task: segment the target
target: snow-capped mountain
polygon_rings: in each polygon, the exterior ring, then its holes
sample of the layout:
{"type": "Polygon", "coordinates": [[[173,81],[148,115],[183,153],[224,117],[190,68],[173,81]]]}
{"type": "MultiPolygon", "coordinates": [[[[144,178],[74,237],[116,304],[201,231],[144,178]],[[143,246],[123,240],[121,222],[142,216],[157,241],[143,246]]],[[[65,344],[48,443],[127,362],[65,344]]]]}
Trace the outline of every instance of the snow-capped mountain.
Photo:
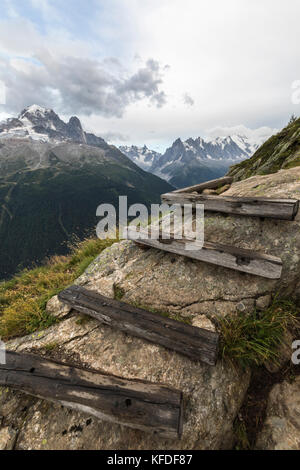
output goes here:
{"type": "MultiPolygon", "coordinates": [[[[222,176],[227,172],[230,166],[252,156],[258,146],[244,136],[238,135],[234,135],[207,140],[200,137],[194,139],[190,138],[183,142],[179,137],[163,155],[146,147],[133,146],[129,147],[123,146],[119,147],[120,152],[141,168],[166,180],[176,187],[192,185],[202,181],[222,176]]],[[[33,142],[54,143],[69,142],[101,148],[107,151],[112,148],[102,138],[84,131],[79,119],[74,116],[66,123],[51,109],[44,108],[37,105],[33,105],[24,109],[17,118],[10,118],[0,124],[0,141],[6,139],[19,139],[33,142]]]]}
{"type": "Polygon", "coordinates": [[[119,149],[123,153],[135,163],[139,166],[144,170],[149,171],[154,164],[162,155],[156,151],[148,149],[148,148],[145,144],[144,147],[138,147],[133,145],[131,146],[120,146],[119,149]]]}
{"type": "Polygon", "coordinates": [[[69,141],[96,146],[102,146],[106,142],[101,138],[83,131],[80,120],[76,116],[71,117],[68,123],[63,122],[56,113],[51,109],[44,108],[37,105],[33,105],[24,109],[17,118],[10,118],[5,121],[0,123],[0,139],[11,138],[17,138],[28,139],[33,141],[48,142],[64,142],[69,141]]]}
{"type": "Polygon", "coordinates": [[[69,242],[75,238],[82,239],[93,233],[98,222],[96,215],[97,206],[104,203],[118,207],[119,195],[127,195],[130,204],[139,203],[149,206],[160,201],[160,195],[174,189],[167,182],[140,168],[118,149],[99,137],[84,132],[78,118],[74,117],[67,122],[62,121],[54,111],[36,106],[30,106],[21,112],[19,116],[8,120],[0,124],[0,243],[0,280],[7,278],[18,270],[31,266],[55,254],[67,254],[69,242]]]}
{"type": "Polygon", "coordinates": [[[149,148],[145,145],[144,147],[130,146],[122,146],[118,148],[135,163],[143,169],[152,173],[168,181],[173,185],[178,187],[192,185],[196,183],[223,176],[228,170],[230,166],[252,156],[258,148],[259,144],[241,135],[232,135],[225,137],[219,137],[212,139],[204,139],[200,137],[194,139],[190,138],[183,142],[179,137],[163,155],[149,148]]]}
{"type": "Polygon", "coordinates": [[[179,137],[171,147],[162,155],[157,152],[150,150],[145,146],[140,148],[134,146],[130,147],[120,147],[120,150],[124,153],[138,165],[144,169],[168,181],[173,185],[178,187],[192,185],[207,180],[223,176],[233,164],[239,162],[252,156],[259,146],[258,144],[254,143],[244,136],[238,135],[234,135],[207,140],[200,137],[194,139],[190,138],[183,142],[179,137]]]}
{"type": "Polygon", "coordinates": [[[219,137],[213,140],[207,141],[200,137],[194,139],[190,138],[184,142],[179,138],[175,141],[171,147],[167,149],[160,159],[156,159],[150,171],[165,174],[166,179],[171,179],[175,167],[178,168],[193,162],[207,163],[212,162],[227,162],[230,164],[250,157],[258,147],[258,146],[249,143],[246,137],[240,136],[230,136],[226,137],[219,137]]]}

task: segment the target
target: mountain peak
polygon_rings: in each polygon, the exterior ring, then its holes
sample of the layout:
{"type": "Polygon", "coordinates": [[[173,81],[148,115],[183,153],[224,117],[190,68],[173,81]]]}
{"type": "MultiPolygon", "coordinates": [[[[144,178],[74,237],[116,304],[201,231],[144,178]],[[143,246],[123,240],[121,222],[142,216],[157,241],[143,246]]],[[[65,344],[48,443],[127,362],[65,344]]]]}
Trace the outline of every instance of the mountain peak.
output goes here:
{"type": "Polygon", "coordinates": [[[144,170],[149,171],[153,164],[157,160],[161,157],[161,153],[149,149],[145,144],[142,148],[135,145],[131,146],[120,146],[119,148],[122,153],[144,170]]]}
{"type": "Polygon", "coordinates": [[[66,142],[72,142],[96,146],[103,148],[106,144],[104,140],[94,135],[84,132],[80,121],[77,116],[72,116],[68,122],[65,122],[51,109],[34,104],[27,107],[21,112],[17,118],[10,118],[0,123],[0,139],[20,138],[44,142],[51,142],[55,143],[66,142]]]}
{"type": "Polygon", "coordinates": [[[20,113],[19,118],[20,119],[25,116],[26,113],[33,114],[44,115],[52,111],[53,112],[52,110],[44,107],[39,106],[39,105],[34,104],[27,107],[20,113]]]}
{"type": "Polygon", "coordinates": [[[231,165],[251,157],[257,148],[257,144],[251,142],[245,137],[233,135],[226,135],[208,139],[204,139],[200,137],[195,138],[189,138],[183,142],[179,137],[166,152],[159,158],[154,160],[150,171],[159,176],[164,178],[175,186],[179,187],[190,186],[199,182],[224,176],[228,169],[231,165]]]}
{"type": "Polygon", "coordinates": [[[69,125],[71,125],[75,127],[81,128],[82,129],[81,121],[80,121],[78,117],[74,116],[72,116],[69,121],[69,125]]]}
{"type": "Polygon", "coordinates": [[[179,145],[183,145],[183,143],[181,139],[182,138],[178,138],[174,141],[173,146],[179,145]]]}

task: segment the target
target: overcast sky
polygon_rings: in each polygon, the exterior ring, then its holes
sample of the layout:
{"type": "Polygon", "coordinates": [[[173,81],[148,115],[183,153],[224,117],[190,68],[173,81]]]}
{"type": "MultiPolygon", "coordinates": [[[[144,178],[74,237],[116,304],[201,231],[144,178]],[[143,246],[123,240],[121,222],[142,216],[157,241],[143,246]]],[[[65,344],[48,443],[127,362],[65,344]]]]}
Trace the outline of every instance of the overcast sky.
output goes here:
{"type": "Polygon", "coordinates": [[[52,108],[66,119],[75,114],[79,116],[85,128],[118,145],[133,143],[164,151],[178,136],[183,138],[233,133],[237,131],[257,138],[269,134],[274,129],[283,127],[292,113],[300,115],[300,105],[292,104],[292,83],[300,79],[299,41],[300,0],[39,0],[0,0],[0,80],[6,84],[7,102],[0,107],[0,117],[18,114],[24,107],[33,103],[52,108]]]}

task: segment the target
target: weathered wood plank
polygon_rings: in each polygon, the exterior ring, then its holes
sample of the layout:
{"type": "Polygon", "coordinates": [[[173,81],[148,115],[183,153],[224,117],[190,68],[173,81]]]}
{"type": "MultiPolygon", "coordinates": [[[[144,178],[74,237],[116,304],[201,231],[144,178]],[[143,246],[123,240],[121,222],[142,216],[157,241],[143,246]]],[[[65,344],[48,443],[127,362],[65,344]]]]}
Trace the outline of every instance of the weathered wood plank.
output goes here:
{"type": "Polygon", "coordinates": [[[194,360],[199,360],[211,365],[215,365],[217,360],[219,336],[217,333],[199,328],[161,316],[116,300],[107,298],[97,293],[78,286],[72,286],[59,294],[59,299],[72,307],[77,311],[89,315],[103,323],[137,337],[143,338],[151,342],[156,343],[185,355],[194,360]]]}
{"type": "Polygon", "coordinates": [[[173,191],[173,193],[183,193],[200,192],[206,189],[215,189],[227,184],[231,184],[233,182],[233,178],[231,177],[224,177],[222,178],[216,179],[188,187],[180,189],[173,191]]]}
{"type": "Polygon", "coordinates": [[[224,196],[202,195],[195,195],[193,194],[172,192],[162,195],[162,202],[169,204],[194,204],[192,205],[203,204],[206,211],[218,212],[237,215],[252,216],[266,218],[270,218],[286,220],[293,220],[297,214],[299,209],[299,200],[293,199],[277,199],[257,197],[234,197],[224,196]]]}
{"type": "Polygon", "coordinates": [[[155,433],[168,438],[179,438],[182,431],[182,392],[166,386],[139,380],[130,380],[94,371],[84,369],[44,359],[37,356],[20,354],[7,351],[6,356],[6,365],[0,364],[0,385],[17,389],[34,396],[58,403],[93,415],[100,419],[106,420],[145,431],[155,433]]]}
{"type": "MultiPolygon", "coordinates": [[[[280,258],[252,251],[215,243],[205,242],[203,248],[199,241],[187,238],[179,240],[175,239],[168,240],[162,233],[158,239],[146,238],[147,231],[140,231],[145,234],[145,238],[137,241],[140,244],[187,257],[212,264],[259,276],[272,279],[280,279],[282,270],[282,262],[280,258]],[[185,247],[186,243],[194,245],[195,249],[188,251],[185,247]]],[[[129,229],[128,234],[128,238],[136,242],[129,229]]]]}

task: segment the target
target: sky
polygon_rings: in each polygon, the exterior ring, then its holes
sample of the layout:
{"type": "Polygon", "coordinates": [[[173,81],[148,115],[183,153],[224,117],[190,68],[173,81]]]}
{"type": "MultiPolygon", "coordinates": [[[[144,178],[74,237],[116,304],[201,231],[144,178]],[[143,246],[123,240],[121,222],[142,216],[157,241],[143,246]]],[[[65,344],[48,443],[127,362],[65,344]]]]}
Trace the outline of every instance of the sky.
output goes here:
{"type": "Polygon", "coordinates": [[[0,106],[0,119],[17,115],[24,107],[34,104],[52,108],[65,120],[76,114],[80,118],[85,129],[103,137],[117,145],[144,145],[162,152],[177,138],[206,137],[239,133],[259,142],[286,124],[291,114],[300,115],[300,104],[292,101],[293,86],[300,81],[299,41],[300,0],[140,0],[24,0],[0,0],[0,80],[6,91],[6,103],[0,106]]]}

